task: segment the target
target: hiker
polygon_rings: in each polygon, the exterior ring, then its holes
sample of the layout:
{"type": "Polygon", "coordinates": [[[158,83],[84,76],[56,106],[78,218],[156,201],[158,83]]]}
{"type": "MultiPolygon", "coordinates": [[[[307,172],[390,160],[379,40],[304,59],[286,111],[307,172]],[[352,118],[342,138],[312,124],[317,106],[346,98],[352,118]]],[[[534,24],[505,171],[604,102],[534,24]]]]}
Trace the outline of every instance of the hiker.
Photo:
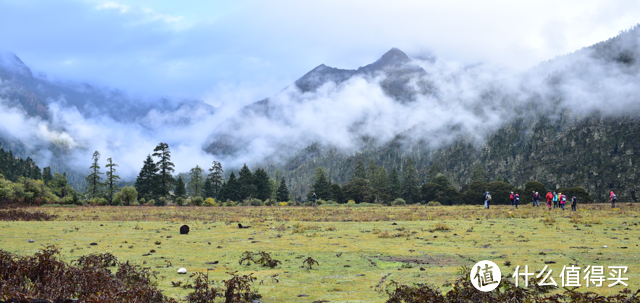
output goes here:
{"type": "Polygon", "coordinates": [[[510,195],[510,200],[512,208],[513,208],[514,204],[515,196],[514,197],[514,192],[511,192],[510,195]]]}
{"type": "Polygon", "coordinates": [[[315,207],[316,207],[316,202],[317,196],[315,192],[314,192],[312,196],[312,206],[315,207]]]}
{"type": "Polygon", "coordinates": [[[612,191],[611,191],[610,195],[610,199],[612,207],[613,208],[615,208],[615,205],[617,198],[616,194],[612,191]]]}
{"type": "Polygon", "coordinates": [[[517,209],[518,207],[518,203],[519,205],[520,198],[518,193],[516,193],[514,199],[515,208],[517,209]]]}
{"type": "Polygon", "coordinates": [[[566,195],[562,193],[558,194],[560,195],[559,200],[560,198],[560,204],[563,211],[565,210],[566,196],[566,195]]]}
{"type": "Polygon", "coordinates": [[[574,195],[572,198],[571,210],[573,211],[577,211],[577,197],[574,195]]]}
{"type": "Polygon", "coordinates": [[[551,192],[548,192],[546,196],[547,204],[549,211],[550,209],[551,211],[552,205],[553,196],[551,192]]]}
{"type": "Polygon", "coordinates": [[[485,204],[485,208],[487,209],[491,208],[490,207],[491,196],[489,192],[487,191],[483,196],[483,197],[485,204]]]}
{"type": "Polygon", "coordinates": [[[554,208],[558,208],[560,207],[558,203],[558,196],[556,192],[553,192],[553,208],[556,209],[554,208]]]}
{"type": "Polygon", "coordinates": [[[540,197],[539,193],[534,191],[533,197],[534,195],[533,202],[533,206],[536,207],[537,205],[537,207],[541,206],[539,204],[540,197]]]}

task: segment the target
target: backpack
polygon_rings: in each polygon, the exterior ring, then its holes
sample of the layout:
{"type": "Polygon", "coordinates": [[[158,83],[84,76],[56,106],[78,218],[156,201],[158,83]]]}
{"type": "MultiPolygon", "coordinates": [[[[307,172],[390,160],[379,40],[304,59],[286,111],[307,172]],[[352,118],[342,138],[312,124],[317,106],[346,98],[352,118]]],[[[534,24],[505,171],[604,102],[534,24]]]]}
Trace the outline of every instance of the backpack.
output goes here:
{"type": "Polygon", "coordinates": [[[612,196],[612,200],[616,200],[617,198],[617,197],[614,193],[612,196]]]}
{"type": "Polygon", "coordinates": [[[486,200],[489,201],[491,201],[492,198],[490,194],[487,194],[486,196],[486,200]]]}
{"type": "Polygon", "coordinates": [[[562,197],[562,201],[565,202],[566,202],[566,197],[564,194],[562,197]]]}

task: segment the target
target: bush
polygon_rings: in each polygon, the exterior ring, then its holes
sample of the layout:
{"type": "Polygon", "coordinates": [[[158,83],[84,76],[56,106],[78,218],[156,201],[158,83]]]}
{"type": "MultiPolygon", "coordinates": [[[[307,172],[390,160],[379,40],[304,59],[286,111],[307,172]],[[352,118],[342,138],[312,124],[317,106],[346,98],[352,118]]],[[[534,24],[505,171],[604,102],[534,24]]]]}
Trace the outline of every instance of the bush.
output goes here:
{"type": "Polygon", "coordinates": [[[286,206],[289,204],[286,202],[280,202],[279,205],[282,206],[286,206]]]}
{"type": "Polygon", "coordinates": [[[393,201],[393,205],[399,206],[404,205],[406,205],[406,201],[405,200],[401,198],[398,198],[393,201]]]}
{"type": "Polygon", "coordinates": [[[177,197],[176,200],[176,204],[179,206],[184,206],[186,201],[183,197],[177,197]]]}
{"type": "Polygon", "coordinates": [[[94,197],[89,200],[88,203],[93,206],[102,206],[107,204],[107,200],[101,197],[94,197]]]}
{"type": "Polygon", "coordinates": [[[436,201],[431,201],[426,204],[428,206],[441,206],[442,204],[440,202],[436,201]]]}
{"type": "Polygon", "coordinates": [[[215,203],[215,199],[208,197],[210,198],[205,199],[203,203],[203,206],[211,207],[215,207],[220,205],[216,202],[215,203]]]}
{"type": "Polygon", "coordinates": [[[144,198],[140,198],[142,199],[139,199],[139,203],[140,205],[144,205],[146,201],[144,198]]]}
{"type": "Polygon", "coordinates": [[[349,204],[356,204],[355,200],[350,200],[346,203],[349,204]]]}
{"type": "Polygon", "coordinates": [[[70,204],[74,204],[73,197],[71,196],[65,196],[65,197],[60,199],[59,202],[60,204],[64,204],[68,205],[70,204]]]}
{"type": "Polygon", "coordinates": [[[154,199],[150,199],[147,203],[143,204],[146,206],[153,206],[155,205],[155,201],[154,199]]]}
{"type": "MultiPolygon", "coordinates": [[[[158,201],[154,201],[156,202],[152,204],[154,205],[157,206],[167,206],[167,198],[163,197],[158,198],[158,201]]],[[[151,202],[151,201],[152,200],[148,201],[151,202]]]]}
{"type": "Polygon", "coordinates": [[[140,203],[136,201],[137,202],[134,202],[130,205],[133,206],[140,206],[141,204],[140,203]]]}
{"type": "Polygon", "coordinates": [[[198,196],[191,198],[191,203],[192,205],[201,206],[203,204],[204,200],[202,197],[198,196]]]}
{"type": "Polygon", "coordinates": [[[258,199],[255,198],[248,201],[247,201],[248,206],[264,206],[264,203],[259,199],[258,199]]]}

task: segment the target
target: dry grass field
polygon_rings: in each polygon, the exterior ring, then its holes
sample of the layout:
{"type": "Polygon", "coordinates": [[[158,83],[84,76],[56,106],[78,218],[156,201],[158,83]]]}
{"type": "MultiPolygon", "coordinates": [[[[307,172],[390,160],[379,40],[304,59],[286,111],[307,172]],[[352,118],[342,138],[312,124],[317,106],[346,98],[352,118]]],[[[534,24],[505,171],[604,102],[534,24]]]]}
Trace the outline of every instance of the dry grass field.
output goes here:
{"type": "MultiPolygon", "coordinates": [[[[490,260],[499,265],[504,276],[510,276],[517,265],[539,271],[546,265],[552,268],[554,280],[560,284],[560,273],[564,265],[628,266],[629,289],[640,289],[640,224],[638,204],[619,203],[619,208],[612,209],[606,204],[580,205],[577,212],[532,208],[529,204],[513,210],[510,206],[494,206],[489,211],[480,206],[422,206],[388,207],[326,206],[315,209],[304,207],[120,207],[37,208],[59,216],[55,221],[36,222],[10,221],[0,222],[0,249],[24,255],[31,254],[49,244],[54,244],[61,249],[63,259],[70,260],[95,252],[110,252],[119,258],[149,267],[156,271],[158,285],[168,295],[181,300],[189,291],[171,283],[187,282],[189,275],[178,275],[177,269],[183,267],[190,272],[207,272],[212,279],[221,280],[228,276],[227,272],[252,273],[257,279],[255,286],[264,297],[262,302],[383,302],[387,296],[376,291],[376,286],[392,280],[405,284],[426,283],[447,291],[462,266],[472,266],[476,261],[490,260]],[[283,262],[273,269],[255,264],[240,265],[239,260],[245,251],[270,253],[272,258],[283,262]],[[320,263],[309,270],[301,267],[308,256],[320,263]],[[179,235],[179,229],[185,223],[192,229],[188,235],[179,235]],[[238,223],[252,227],[240,229],[238,223]]],[[[579,288],[603,294],[613,294],[623,287],[604,288],[579,288]]]]}

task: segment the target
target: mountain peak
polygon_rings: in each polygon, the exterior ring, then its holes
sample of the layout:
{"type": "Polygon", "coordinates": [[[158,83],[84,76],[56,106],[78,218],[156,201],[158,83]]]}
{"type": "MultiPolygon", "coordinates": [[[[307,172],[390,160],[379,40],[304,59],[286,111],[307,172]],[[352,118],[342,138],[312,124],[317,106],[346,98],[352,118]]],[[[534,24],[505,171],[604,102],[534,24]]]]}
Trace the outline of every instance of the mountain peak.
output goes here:
{"type": "Polygon", "coordinates": [[[21,60],[18,56],[13,53],[9,52],[0,52],[0,68],[13,73],[17,73],[23,76],[32,77],[31,71],[21,60]]]}
{"type": "Polygon", "coordinates": [[[411,61],[411,60],[404,52],[399,49],[394,47],[383,55],[378,61],[393,62],[400,62],[405,63],[411,61]]]}

